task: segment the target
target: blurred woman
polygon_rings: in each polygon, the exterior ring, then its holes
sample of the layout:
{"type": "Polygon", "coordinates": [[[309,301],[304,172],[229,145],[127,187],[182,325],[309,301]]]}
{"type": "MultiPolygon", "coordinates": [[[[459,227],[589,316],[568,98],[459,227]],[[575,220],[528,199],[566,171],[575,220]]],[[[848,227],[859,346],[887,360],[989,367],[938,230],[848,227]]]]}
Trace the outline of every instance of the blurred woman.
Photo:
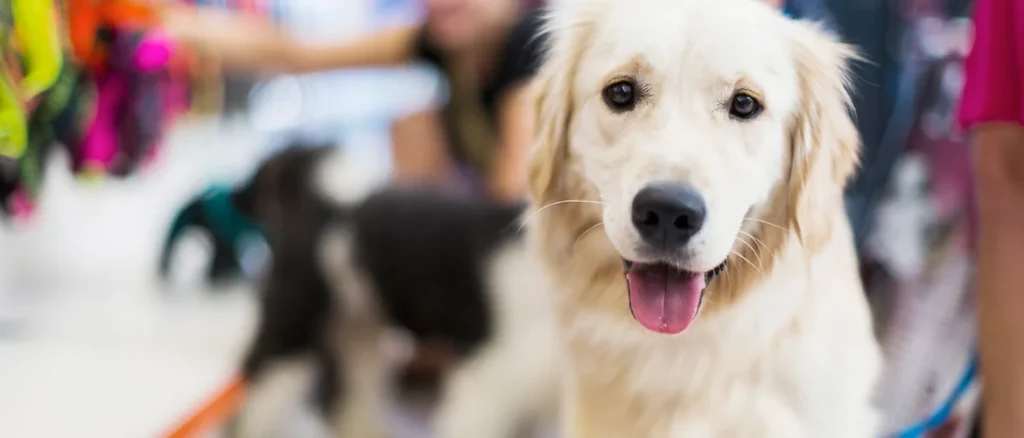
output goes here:
{"type": "MultiPolygon", "coordinates": [[[[383,31],[353,41],[324,45],[305,44],[265,21],[214,10],[177,9],[169,11],[164,24],[172,34],[229,70],[257,73],[302,73],[346,68],[392,66],[419,61],[434,65],[447,80],[451,96],[443,107],[419,112],[396,122],[392,128],[394,178],[399,181],[463,187],[501,201],[520,202],[526,193],[525,163],[533,135],[527,83],[538,66],[543,46],[539,33],[541,21],[537,13],[522,14],[519,0],[426,0],[427,18],[423,24],[383,31]]],[[[407,388],[431,387],[455,354],[443,345],[420,345],[401,379],[407,388]]]]}
{"type": "Polygon", "coordinates": [[[353,41],[328,45],[305,44],[265,22],[217,11],[186,9],[173,10],[166,15],[167,28],[181,40],[221,63],[223,67],[240,71],[298,73],[354,67],[392,66],[417,61],[427,62],[437,67],[449,83],[450,99],[442,108],[418,113],[396,123],[393,128],[393,154],[396,179],[441,184],[466,183],[499,200],[518,202],[525,194],[525,163],[532,136],[532,125],[526,84],[538,66],[543,46],[540,30],[541,19],[537,13],[522,13],[520,0],[426,0],[427,18],[422,25],[387,30],[353,41]]]}

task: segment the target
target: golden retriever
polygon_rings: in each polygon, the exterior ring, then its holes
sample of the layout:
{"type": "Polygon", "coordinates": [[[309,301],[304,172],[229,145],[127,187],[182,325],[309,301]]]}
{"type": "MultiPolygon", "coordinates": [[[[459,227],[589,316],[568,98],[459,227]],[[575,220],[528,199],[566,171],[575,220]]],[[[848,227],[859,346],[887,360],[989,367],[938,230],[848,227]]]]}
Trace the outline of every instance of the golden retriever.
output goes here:
{"type": "Polygon", "coordinates": [[[550,21],[551,50],[539,76],[538,137],[528,173],[534,213],[526,219],[533,245],[551,277],[561,333],[567,345],[569,368],[565,383],[564,426],[568,437],[868,437],[875,434],[877,421],[871,398],[882,362],[857,267],[851,232],[843,207],[843,187],[856,169],[859,138],[850,116],[847,63],[856,53],[812,24],[791,20],[754,0],[567,0],[552,8],[550,21]]]}

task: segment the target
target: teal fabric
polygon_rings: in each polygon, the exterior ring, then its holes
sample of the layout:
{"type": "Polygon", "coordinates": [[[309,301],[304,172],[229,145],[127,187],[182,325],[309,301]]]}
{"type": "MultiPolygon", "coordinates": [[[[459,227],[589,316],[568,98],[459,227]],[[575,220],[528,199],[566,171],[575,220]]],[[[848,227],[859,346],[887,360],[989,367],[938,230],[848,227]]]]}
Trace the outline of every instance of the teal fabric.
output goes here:
{"type": "Polygon", "coordinates": [[[230,245],[240,257],[246,246],[251,246],[254,240],[263,240],[263,234],[258,224],[248,218],[236,209],[232,202],[234,188],[228,185],[214,184],[209,187],[199,196],[190,200],[176,214],[166,236],[160,260],[160,270],[165,276],[170,267],[171,252],[175,244],[185,231],[194,225],[204,224],[214,236],[209,236],[222,244],[230,245]]]}
{"type": "Polygon", "coordinates": [[[207,188],[202,197],[202,203],[204,215],[217,237],[226,241],[233,242],[236,246],[248,235],[260,232],[258,225],[242,214],[234,207],[232,199],[233,195],[233,187],[226,185],[215,184],[207,188]]]}

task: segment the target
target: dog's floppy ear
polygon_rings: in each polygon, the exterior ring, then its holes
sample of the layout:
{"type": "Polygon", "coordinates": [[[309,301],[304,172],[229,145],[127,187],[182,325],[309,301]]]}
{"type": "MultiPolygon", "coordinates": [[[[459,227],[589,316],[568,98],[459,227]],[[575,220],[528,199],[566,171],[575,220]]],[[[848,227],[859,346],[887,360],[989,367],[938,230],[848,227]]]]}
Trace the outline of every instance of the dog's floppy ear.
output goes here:
{"type": "Polygon", "coordinates": [[[563,169],[568,161],[568,131],[573,112],[573,83],[584,35],[583,26],[558,23],[559,14],[550,15],[545,36],[549,44],[545,61],[533,85],[537,99],[535,103],[535,144],[531,155],[528,172],[528,184],[534,202],[551,202],[564,188],[560,186],[566,182],[558,180],[564,175],[563,169]]]}
{"type": "Polygon", "coordinates": [[[528,181],[531,195],[536,202],[547,202],[556,196],[558,182],[556,178],[559,171],[565,164],[567,152],[567,125],[571,116],[571,110],[568,102],[561,90],[555,89],[550,85],[553,78],[541,77],[535,84],[537,91],[537,100],[535,104],[535,143],[531,156],[528,172],[528,181]]]}
{"type": "Polygon", "coordinates": [[[807,248],[814,252],[831,237],[833,213],[843,209],[843,189],[857,168],[860,139],[852,118],[849,62],[860,58],[852,47],[840,43],[815,26],[808,23],[797,23],[791,38],[801,94],[798,111],[790,131],[792,145],[789,181],[790,225],[807,248]]]}

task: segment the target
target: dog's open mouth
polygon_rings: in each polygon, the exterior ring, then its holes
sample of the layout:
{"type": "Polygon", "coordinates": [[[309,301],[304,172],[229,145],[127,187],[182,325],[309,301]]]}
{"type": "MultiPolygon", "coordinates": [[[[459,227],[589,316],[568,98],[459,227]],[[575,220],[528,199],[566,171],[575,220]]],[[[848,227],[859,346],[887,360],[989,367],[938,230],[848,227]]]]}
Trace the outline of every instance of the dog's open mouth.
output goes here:
{"type": "Polygon", "coordinates": [[[725,262],[708,272],[692,272],[681,270],[667,263],[636,263],[623,259],[625,270],[631,312],[636,320],[647,329],[661,334],[678,334],[685,330],[694,320],[700,307],[704,291],[713,278],[725,269],[725,262]]]}

